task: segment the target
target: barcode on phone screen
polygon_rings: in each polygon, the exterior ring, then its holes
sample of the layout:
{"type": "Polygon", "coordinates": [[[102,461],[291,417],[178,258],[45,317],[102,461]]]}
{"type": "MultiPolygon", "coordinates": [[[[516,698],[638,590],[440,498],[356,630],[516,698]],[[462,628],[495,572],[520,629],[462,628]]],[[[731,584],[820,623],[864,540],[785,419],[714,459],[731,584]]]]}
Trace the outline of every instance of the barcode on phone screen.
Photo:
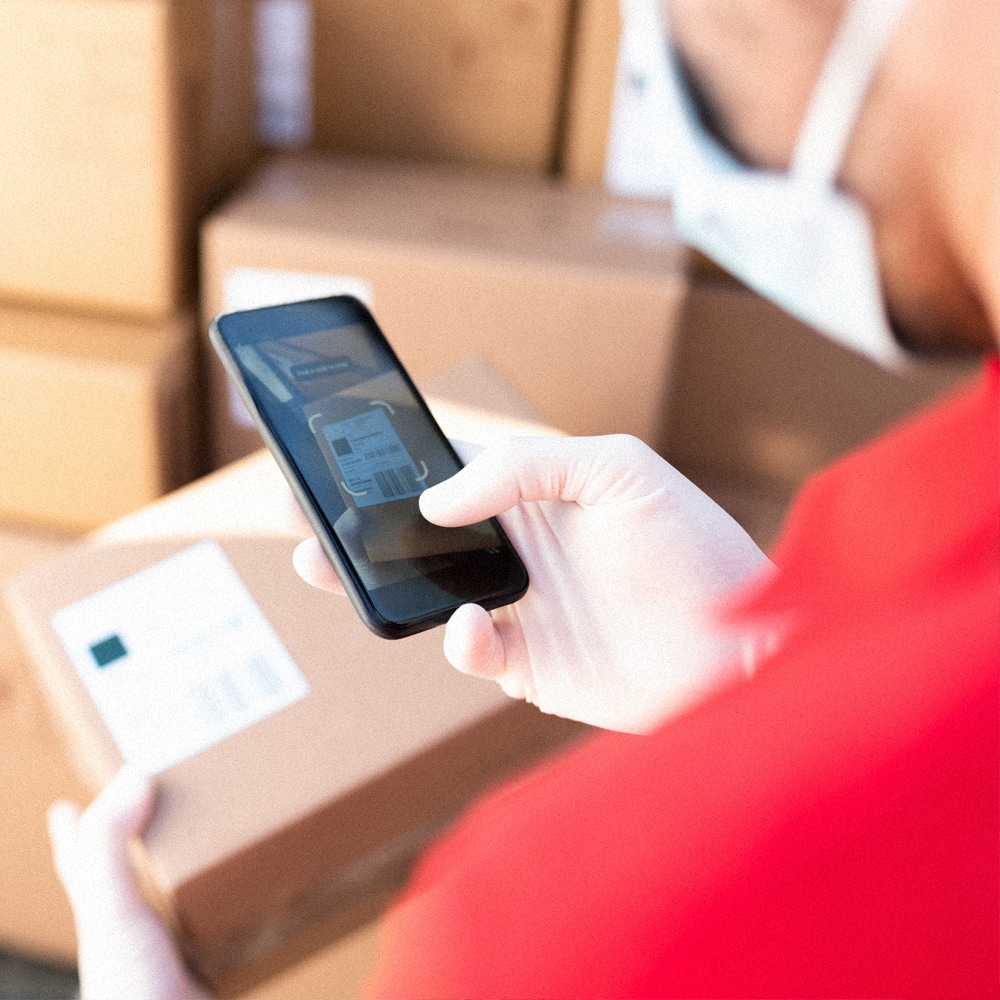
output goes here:
{"type": "Polygon", "coordinates": [[[374,472],[373,477],[384,499],[389,500],[400,497],[411,496],[421,491],[412,467],[408,465],[374,472]]]}

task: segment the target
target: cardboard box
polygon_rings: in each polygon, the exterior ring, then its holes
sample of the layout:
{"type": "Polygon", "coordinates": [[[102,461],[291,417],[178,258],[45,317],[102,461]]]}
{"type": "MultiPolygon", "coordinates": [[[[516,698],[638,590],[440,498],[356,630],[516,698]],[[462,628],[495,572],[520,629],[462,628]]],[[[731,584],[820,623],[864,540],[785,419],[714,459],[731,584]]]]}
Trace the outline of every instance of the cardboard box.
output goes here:
{"type": "MultiPolygon", "coordinates": [[[[463,429],[458,414],[463,407],[472,411],[485,410],[505,414],[504,430],[512,426],[512,419],[543,426],[543,417],[536,406],[507,382],[488,358],[479,353],[460,359],[455,363],[420,380],[419,390],[430,399],[431,408],[455,429],[463,429]]],[[[481,421],[474,427],[480,438],[489,437],[488,429],[480,427],[481,421]]],[[[532,428],[533,434],[540,431],[532,428]]]]}
{"type": "Polygon", "coordinates": [[[314,103],[316,145],[325,150],[398,158],[441,161],[538,173],[551,172],[555,158],[571,0],[398,0],[390,4],[374,4],[366,0],[315,0],[314,103]]]}
{"type": "Polygon", "coordinates": [[[976,362],[931,362],[906,375],[896,375],[835,344],[745,288],[729,283],[704,282],[693,285],[684,309],[665,448],[666,457],[697,481],[718,482],[721,475],[737,492],[748,488],[787,498],[813,473],[870,439],[895,422],[974,375],[976,362]]]}
{"type": "MultiPolygon", "coordinates": [[[[70,965],[75,961],[76,947],[72,915],[52,863],[46,826],[46,808],[58,797],[80,798],[84,790],[54,731],[38,692],[32,671],[4,602],[0,599],[0,791],[4,803],[0,819],[0,948],[70,965]]],[[[38,562],[56,557],[71,544],[72,537],[5,526],[0,526],[0,583],[38,562]]]]}
{"type": "Polygon", "coordinates": [[[374,968],[380,944],[380,925],[371,924],[327,947],[255,988],[245,995],[245,1000],[304,1000],[308,998],[321,998],[325,1000],[359,1000],[374,968]]]}
{"type": "Polygon", "coordinates": [[[0,35],[0,133],[6,138],[0,171],[0,296],[161,319],[185,302],[191,288],[197,220],[207,207],[242,176],[254,156],[253,103],[252,0],[9,0],[3,6],[3,31],[0,35]]]}
{"type": "MultiPolygon", "coordinates": [[[[443,661],[440,630],[394,642],[377,639],[362,626],[347,601],[305,586],[291,567],[291,551],[304,529],[290,512],[290,496],[269,454],[250,457],[102,530],[82,544],[10,583],[10,604],[73,760],[94,791],[119,767],[122,754],[53,626],[53,614],[203,539],[214,538],[310,686],[303,698],[162,771],[160,804],[144,840],[142,876],[174,927],[187,957],[218,993],[236,993],[314,952],[306,964],[262,988],[261,997],[290,996],[320,975],[336,976],[344,989],[364,976],[375,945],[370,931],[325,952],[316,950],[372,921],[402,885],[414,856],[468,801],[490,784],[580,734],[584,728],[507,699],[495,685],[456,673],[443,661]]],[[[467,408],[434,402],[446,430],[469,441],[522,430],[524,422],[487,420],[467,408]]],[[[218,591],[211,600],[192,600],[213,613],[225,601],[218,591]]],[[[154,739],[180,731],[164,723],[160,709],[154,739]]],[[[210,624],[207,610],[194,625],[202,634],[210,624]]],[[[101,631],[88,605],[82,620],[101,631]]],[[[172,599],[169,592],[155,592],[156,603],[172,599]]],[[[126,598],[122,614],[138,606],[126,598]]]]}
{"type": "Polygon", "coordinates": [[[619,0],[579,0],[569,63],[566,122],[560,159],[561,173],[569,180],[599,186],[603,184],[621,31],[619,0]]]}
{"type": "MultiPolygon", "coordinates": [[[[655,445],[660,436],[677,316],[685,292],[684,253],[674,237],[667,208],[540,180],[485,178],[453,170],[309,157],[278,157],[207,221],[203,231],[203,314],[206,319],[219,311],[327,294],[339,287],[360,290],[413,377],[420,381],[472,352],[487,358],[510,384],[536,407],[545,421],[571,433],[630,432],[655,445]]],[[[209,358],[212,463],[216,465],[254,448],[260,440],[233,403],[221,365],[209,358]]]]}
{"type": "Polygon", "coordinates": [[[192,478],[195,446],[193,441],[194,331],[190,316],[153,325],[31,310],[0,308],[0,400],[3,410],[0,433],[0,516],[75,530],[93,528],[138,507],[192,478]]]}
{"type": "MultiPolygon", "coordinates": [[[[77,953],[72,914],[53,867],[46,828],[46,811],[51,801],[63,797],[85,802],[89,793],[66,755],[64,742],[55,732],[39,693],[34,673],[4,600],[0,599],[0,785],[5,803],[0,822],[0,924],[0,948],[59,963],[73,964],[77,953]]],[[[183,489],[103,528],[99,536],[109,542],[154,537],[187,537],[194,531],[218,535],[255,533],[285,537],[290,531],[292,499],[269,457],[259,454],[228,470],[183,489]],[[220,485],[229,482],[238,475],[243,493],[254,497],[254,503],[223,503],[220,485]]],[[[280,1000],[318,995],[335,999],[359,996],[361,983],[374,959],[378,934],[375,924],[329,946],[253,991],[253,1000],[280,1000]]],[[[69,549],[76,536],[0,524],[0,591],[10,577],[69,549]]],[[[482,363],[471,359],[440,375],[434,387],[443,395],[460,396],[472,387],[496,409],[531,418],[525,404],[482,363]]],[[[489,437],[479,411],[435,399],[435,412],[455,435],[467,437],[489,437]]],[[[504,425],[508,433],[519,425],[508,420],[504,425]]]]}

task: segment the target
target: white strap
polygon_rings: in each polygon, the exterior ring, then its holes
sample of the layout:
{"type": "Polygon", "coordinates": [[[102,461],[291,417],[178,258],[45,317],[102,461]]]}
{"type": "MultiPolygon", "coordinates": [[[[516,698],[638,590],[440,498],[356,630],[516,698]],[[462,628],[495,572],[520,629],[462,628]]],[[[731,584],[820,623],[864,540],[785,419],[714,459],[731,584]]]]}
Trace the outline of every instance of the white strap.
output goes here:
{"type": "Polygon", "coordinates": [[[832,185],[836,179],[862,104],[909,0],[851,0],[819,75],[792,158],[791,171],[797,177],[832,185]]]}

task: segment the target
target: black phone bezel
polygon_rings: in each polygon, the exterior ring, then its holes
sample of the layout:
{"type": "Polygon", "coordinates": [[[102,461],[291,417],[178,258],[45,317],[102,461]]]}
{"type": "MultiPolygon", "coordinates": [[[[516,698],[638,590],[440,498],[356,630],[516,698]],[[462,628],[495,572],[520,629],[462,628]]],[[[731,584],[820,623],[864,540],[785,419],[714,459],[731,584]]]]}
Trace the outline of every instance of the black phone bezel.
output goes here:
{"type": "Polygon", "coordinates": [[[446,449],[461,467],[462,461],[434,417],[426,402],[368,307],[353,295],[339,295],[286,304],[219,314],[209,324],[209,339],[297,500],[360,618],[371,631],[382,638],[398,639],[444,624],[457,607],[465,603],[476,603],[489,610],[515,602],[523,596],[529,585],[528,573],[514,546],[495,518],[490,519],[520,574],[521,580],[513,587],[481,595],[475,600],[457,599],[454,605],[398,621],[387,618],[380,612],[340,543],[289,449],[274,429],[247,382],[222,329],[227,318],[276,311],[290,312],[300,307],[314,307],[342,303],[348,306],[379,340],[408,387],[422,412],[446,449]]]}

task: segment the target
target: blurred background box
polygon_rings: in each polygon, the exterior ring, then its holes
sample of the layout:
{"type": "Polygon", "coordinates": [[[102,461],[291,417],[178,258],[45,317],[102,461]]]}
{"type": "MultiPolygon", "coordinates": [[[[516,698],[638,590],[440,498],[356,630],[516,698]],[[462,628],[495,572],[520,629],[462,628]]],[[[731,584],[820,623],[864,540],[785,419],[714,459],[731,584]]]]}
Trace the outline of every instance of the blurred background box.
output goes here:
{"type": "Polygon", "coordinates": [[[463,164],[541,173],[552,171],[557,151],[565,56],[573,0],[399,0],[391,4],[374,4],[361,0],[264,0],[265,14],[274,26],[311,31],[311,50],[302,54],[294,38],[262,39],[264,68],[281,72],[286,80],[275,82],[289,100],[304,103],[298,114],[312,117],[311,128],[293,128],[288,137],[307,140],[311,132],[315,147],[331,151],[463,164]],[[308,94],[295,94],[306,87],[290,85],[293,72],[307,80],[308,94]]]}
{"type": "Polygon", "coordinates": [[[0,132],[5,137],[0,176],[0,295],[148,318],[163,318],[187,301],[191,293],[197,221],[206,208],[244,173],[254,157],[252,0],[5,0],[0,38],[0,132]]]}
{"type": "Polygon", "coordinates": [[[664,455],[711,494],[713,484],[725,490],[747,489],[787,500],[810,475],[878,435],[886,428],[975,376],[979,362],[955,360],[924,363],[907,373],[895,374],[828,340],[755,294],[733,283],[704,281],[694,284],[684,306],[664,455]]]}
{"type": "MultiPolygon", "coordinates": [[[[276,157],[204,224],[202,244],[203,315],[350,289],[368,301],[389,339],[417,382],[473,352],[482,355],[551,424],[572,433],[630,432],[654,444],[660,435],[678,313],[685,291],[684,252],[675,239],[666,206],[622,199],[541,179],[484,176],[453,169],[312,156],[276,157]]],[[[217,465],[259,446],[259,439],[233,402],[220,364],[209,358],[211,461],[217,465]]]]}
{"type": "Polygon", "coordinates": [[[315,34],[315,145],[322,149],[395,158],[431,160],[544,173],[554,168],[571,0],[395,0],[391,3],[373,3],[368,0],[314,0],[315,34]]]}
{"type": "MultiPolygon", "coordinates": [[[[72,917],[67,899],[55,875],[49,851],[45,815],[50,802],[59,797],[83,798],[84,790],[51,725],[30,666],[4,602],[0,598],[0,787],[4,790],[0,820],[0,947],[42,959],[72,965],[77,957],[72,917]]],[[[9,577],[40,561],[56,557],[71,544],[71,536],[0,525],[0,589],[9,577]]]]}
{"type": "Polygon", "coordinates": [[[192,478],[195,454],[194,375],[194,323],[190,315],[152,324],[26,309],[0,308],[0,471],[0,517],[73,530],[93,528],[137,508],[192,478]]]}
{"type": "Polygon", "coordinates": [[[272,149],[300,149],[310,145],[319,150],[540,174],[551,173],[556,166],[562,122],[567,48],[576,6],[575,0],[398,0],[392,4],[350,0],[257,0],[259,129],[263,144],[272,149]]]}
{"type": "Polygon", "coordinates": [[[619,0],[578,0],[567,73],[566,114],[560,157],[562,173],[568,180],[595,185],[603,184],[608,148],[608,136],[612,112],[621,30],[619,0]]]}

